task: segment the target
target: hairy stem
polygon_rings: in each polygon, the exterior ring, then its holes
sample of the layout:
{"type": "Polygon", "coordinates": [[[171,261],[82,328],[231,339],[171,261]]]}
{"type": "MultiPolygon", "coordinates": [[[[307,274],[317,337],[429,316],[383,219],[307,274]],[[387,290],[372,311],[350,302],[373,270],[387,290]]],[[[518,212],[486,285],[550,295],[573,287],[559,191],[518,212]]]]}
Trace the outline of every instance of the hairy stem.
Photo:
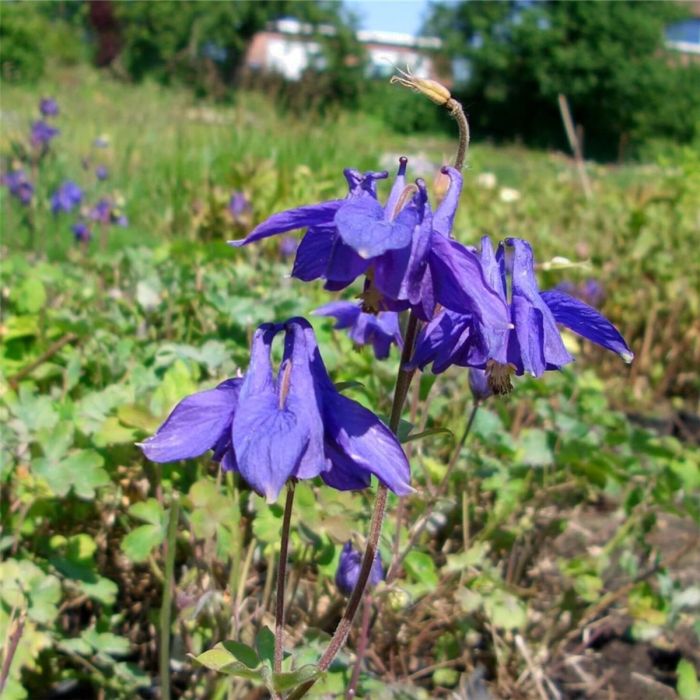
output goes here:
{"type": "Polygon", "coordinates": [[[174,571],[176,548],[177,528],[179,516],[179,500],[174,493],[171,505],[167,532],[163,598],[160,613],[160,649],[159,660],[160,682],[160,697],[164,700],[170,700],[170,634],[174,580],[174,571]]]}
{"type": "Polygon", "coordinates": [[[462,171],[470,140],[470,131],[467,119],[461,104],[453,98],[450,98],[445,105],[451,115],[457,122],[459,130],[459,142],[454,164],[455,169],[462,171]]]}
{"type": "MultiPolygon", "coordinates": [[[[380,483],[378,488],[366,546],[357,583],[352,593],[346,609],[326,650],[320,660],[318,666],[321,671],[326,671],[346,641],[354,618],[360,605],[377,551],[387,499],[387,487],[380,483]]],[[[403,349],[396,382],[389,426],[394,433],[398,432],[402,410],[415,370],[404,368],[411,357],[418,331],[418,319],[411,311],[407,324],[403,349]]],[[[297,700],[305,695],[314,684],[316,680],[310,680],[301,685],[289,695],[288,700],[297,700]]]]}
{"type": "Polygon", "coordinates": [[[290,525],[296,484],[294,479],[290,479],[288,483],[281,535],[281,543],[277,579],[277,591],[276,604],[275,627],[274,670],[277,674],[281,671],[283,656],[283,638],[285,615],[285,587],[290,525]]]}

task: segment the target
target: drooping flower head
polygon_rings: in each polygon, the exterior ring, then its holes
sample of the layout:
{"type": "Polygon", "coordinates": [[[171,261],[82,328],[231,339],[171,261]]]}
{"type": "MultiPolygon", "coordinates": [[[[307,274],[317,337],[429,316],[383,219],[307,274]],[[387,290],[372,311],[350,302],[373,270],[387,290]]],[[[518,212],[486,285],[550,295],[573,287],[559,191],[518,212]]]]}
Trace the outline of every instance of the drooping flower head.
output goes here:
{"type": "Polygon", "coordinates": [[[54,216],[60,212],[70,212],[81,203],[83,195],[83,191],[75,182],[69,181],[65,181],[60,186],[58,190],[51,196],[51,209],[54,216]]]}
{"type": "Polygon", "coordinates": [[[39,105],[39,109],[42,115],[46,117],[51,117],[59,115],[59,110],[57,102],[52,98],[41,98],[39,105]]]}
{"type": "Polygon", "coordinates": [[[211,448],[224,469],[237,471],[256,492],[273,502],[289,478],[307,479],[319,476],[329,485],[340,490],[362,489],[370,485],[371,473],[396,494],[406,495],[412,492],[408,462],[395,436],[372,412],[338,392],[329,377],[319,353],[313,329],[304,318],[294,318],[283,324],[264,324],[254,333],[249,367],[244,378],[230,379],[211,390],[197,393],[181,401],[155,435],[140,445],[147,457],[157,463],[197,457],[211,448]],[[271,355],[273,340],[280,333],[284,333],[284,355],[278,371],[273,370],[271,355]]]}
{"type": "Polygon", "coordinates": [[[17,169],[3,175],[0,179],[0,183],[8,188],[11,195],[17,199],[24,205],[28,205],[31,201],[34,192],[34,188],[32,184],[27,178],[22,169],[17,169]]]}
{"type": "MultiPolygon", "coordinates": [[[[343,547],[340,554],[338,566],[335,577],[335,583],[341,593],[346,596],[351,595],[357,583],[361,569],[362,559],[361,553],[353,548],[351,541],[347,541],[343,547]]],[[[373,587],[377,585],[384,579],[385,575],[379,552],[377,552],[369,574],[368,586],[373,587]]]]}
{"type": "Polygon", "coordinates": [[[559,369],[574,359],[564,345],[556,323],[562,324],[582,336],[618,354],[628,363],[633,359],[633,354],[616,328],[592,307],[560,291],[539,292],[534,271],[534,260],[530,244],[523,239],[509,238],[500,244],[495,255],[488,237],[483,237],[480,258],[484,276],[508,306],[511,326],[505,333],[490,333],[469,314],[456,313],[448,309],[442,310],[420,334],[413,362],[422,368],[432,362],[435,374],[454,364],[486,370],[493,393],[507,393],[510,389],[510,375],[527,373],[539,378],[546,370],[559,369]],[[512,265],[509,297],[506,271],[505,247],[512,248],[512,265]]]}
{"type": "Polygon", "coordinates": [[[75,237],[76,241],[82,242],[86,242],[90,240],[92,236],[89,226],[84,222],[80,221],[75,223],[72,227],[72,231],[75,237]]]}
{"type": "Polygon", "coordinates": [[[37,148],[46,148],[50,143],[60,132],[59,128],[54,127],[42,120],[38,120],[33,123],[31,129],[30,140],[33,146],[37,148]]]}
{"type": "Polygon", "coordinates": [[[460,312],[473,312],[481,322],[501,330],[508,328],[507,309],[497,293],[486,286],[476,253],[449,239],[461,191],[462,177],[456,169],[447,167],[442,170],[450,179],[450,188],[434,214],[429,204],[425,182],[406,183],[407,160],[403,157],[386,203],[382,206],[377,199],[377,182],[388,177],[386,172],[360,172],[348,169],[345,174],[349,189],[347,197],[323,202],[277,213],[256,227],[244,240],[231,242],[236,247],[295,229],[306,228],[298,250],[291,275],[305,281],[323,278],[327,289],[335,291],[345,288],[357,278],[364,275],[363,310],[372,313],[388,310],[399,311],[411,308],[421,319],[430,320],[437,303],[460,312]]]}
{"type": "Polygon", "coordinates": [[[372,344],[376,359],[384,359],[388,357],[392,343],[402,348],[403,342],[399,325],[399,320],[397,312],[387,311],[372,314],[363,312],[361,305],[347,301],[335,301],[327,304],[315,310],[314,314],[332,317],[336,319],[335,329],[349,329],[348,335],[357,346],[372,344]]]}

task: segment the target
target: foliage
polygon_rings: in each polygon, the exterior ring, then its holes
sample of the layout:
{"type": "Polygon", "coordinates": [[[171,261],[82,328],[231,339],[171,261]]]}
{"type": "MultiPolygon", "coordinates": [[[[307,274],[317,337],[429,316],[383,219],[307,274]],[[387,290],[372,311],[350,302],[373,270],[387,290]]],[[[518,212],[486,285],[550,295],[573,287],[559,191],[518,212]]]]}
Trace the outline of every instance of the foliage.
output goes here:
{"type": "MultiPolygon", "coordinates": [[[[307,482],[298,484],[290,550],[287,651],[282,675],[269,673],[272,580],[282,515],[280,504],[269,505],[205,458],[161,466],[146,462],[133,444],[151,433],[180,398],[246,368],[250,329],[264,321],[302,314],[328,300],[325,291],[289,280],[284,252],[272,241],[250,256],[223,244],[243,231],[225,210],[230,190],[243,190],[253,205],[251,225],[279,208],[342,194],[342,166],[378,169],[382,151],[424,151],[432,167],[451,151],[449,141],[402,138],[353,113],[315,121],[292,120],[252,94],[233,110],[193,102],[188,93],[146,85],[126,87],[85,72],[70,72],[32,89],[9,87],[4,96],[14,130],[3,131],[2,153],[7,154],[42,95],[61,95],[61,136],[37,168],[33,249],[24,209],[2,189],[3,256],[2,379],[0,386],[0,440],[4,449],[0,482],[0,640],[26,612],[21,645],[13,660],[7,698],[36,697],[53,689],[125,699],[152,692],[158,673],[156,624],[162,603],[166,529],[177,497],[176,575],[171,627],[173,695],[242,693],[251,674],[280,689],[310,676],[339,613],[333,579],[340,548],[355,533],[367,531],[371,494],[341,494],[307,482]],[[124,195],[130,226],[111,230],[105,246],[74,246],[67,219],[50,214],[49,194],[64,177],[80,180],[80,162],[97,134],[109,135],[110,186],[124,195]]],[[[584,201],[569,163],[536,152],[474,148],[457,229],[461,240],[475,242],[484,230],[498,236],[527,230],[535,241],[543,286],[595,276],[605,285],[605,309],[632,339],[641,364],[629,374],[585,351],[577,366],[537,382],[523,378],[510,401],[487,400],[443,490],[441,483],[472,404],[465,373],[456,370],[415,383],[426,411],[407,416],[402,430],[419,494],[408,499],[398,527],[394,498],[380,552],[388,563],[395,542],[406,548],[413,525],[426,521],[394,582],[377,587],[371,658],[362,673],[358,697],[427,697],[455,690],[481,664],[496,696],[517,692],[535,694],[518,638],[554,684],[568,688],[563,659],[613,618],[629,638],[656,651],[697,633],[697,573],[690,562],[672,560],[697,531],[700,453],[695,445],[642,428],[628,414],[684,398],[689,409],[697,400],[697,297],[692,256],[700,167],[692,150],[650,168],[593,170],[595,201],[584,201]],[[520,197],[501,196],[506,185],[520,197]]],[[[333,380],[350,396],[387,414],[397,356],[381,364],[317,317],[314,323],[333,380]]],[[[352,653],[343,654],[314,688],[318,694],[341,694],[351,673],[352,653]]],[[[688,652],[677,666],[678,693],[691,699],[697,690],[697,671],[688,652]]]]}
{"type": "Polygon", "coordinates": [[[682,3],[645,3],[631,2],[593,3],[576,0],[572,2],[521,3],[513,2],[468,2],[434,5],[426,30],[444,38],[446,53],[466,59],[470,76],[461,93],[466,104],[480,106],[474,113],[474,126],[495,136],[512,138],[513,131],[537,144],[563,146],[563,132],[557,106],[557,94],[567,95],[575,120],[584,127],[586,151],[594,156],[615,157],[628,141],[634,149],[656,138],[687,143],[696,137],[700,114],[698,91],[688,88],[700,81],[700,68],[692,63],[683,66],[678,57],[663,47],[663,28],[687,12],[682,3]],[[512,123],[512,114],[518,113],[517,124],[512,123]]]}

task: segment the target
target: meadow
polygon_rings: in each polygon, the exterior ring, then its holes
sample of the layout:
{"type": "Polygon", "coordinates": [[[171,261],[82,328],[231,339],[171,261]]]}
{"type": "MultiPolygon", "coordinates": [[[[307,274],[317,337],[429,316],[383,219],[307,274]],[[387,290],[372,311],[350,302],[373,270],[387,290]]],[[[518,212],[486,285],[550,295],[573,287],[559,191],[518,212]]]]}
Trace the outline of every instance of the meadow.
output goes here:
{"type": "MultiPolygon", "coordinates": [[[[399,359],[396,349],[382,362],[312,311],[330,300],[320,284],[290,279],[294,234],[239,250],[226,245],[276,211],[345,195],[343,168],[394,171],[401,154],[436,198],[446,191],[438,169],[452,157],[454,142],[442,135],[395,135],[375,119],[342,110],[320,117],[285,114],[261,94],[241,93],[228,105],[196,100],[184,89],[118,83],[89,68],[58,70],[35,87],[3,86],[0,149],[4,173],[26,154],[27,135],[41,97],[57,99],[59,134],[30,172],[35,193],[26,207],[2,187],[2,317],[0,564],[0,637],[6,698],[265,698],[250,670],[268,657],[283,501],[270,505],[206,457],[161,465],[149,462],[135,445],[153,433],[179,399],[246,370],[252,331],[266,321],[306,315],[314,326],[331,377],[346,395],[387,417],[399,359]],[[66,179],[84,188],[83,208],[109,197],[119,215],[92,225],[92,240],[78,242],[72,230],[79,211],[52,213],[51,196],[66,179]],[[228,639],[224,660],[192,659],[228,639]],[[233,210],[228,203],[235,192],[243,204],[233,210]],[[98,165],[107,168],[106,180],[94,177],[98,165]]],[[[362,616],[372,628],[356,688],[357,698],[700,698],[700,459],[698,417],[700,349],[700,154],[683,148],[647,164],[588,165],[593,195],[584,197],[573,162],[564,154],[477,143],[470,148],[454,236],[474,246],[482,237],[525,236],[534,246],[541,288],[565,285],[597,306],[618,326],[637,356],[630,366],[575,336],[564,335],[578,362],[539,378],[519,377],[509,398],[489,397],[475,409],[466,370],[456,367],[436,376],[426,369],[413,384],[398,432],[410,461],[416,494],[401,500],[391,495],[379,551],[394,577],[376,586],[344,649],[308,695],[342,697],[353,675],[362,616]]],[[[367,534],[374,491],[336,492],[313,480],[297,484],[287,571],[286,692],[304,679],[291,671],[317,661],[344,608],[333,579],[344,542],[367,534]]]]}

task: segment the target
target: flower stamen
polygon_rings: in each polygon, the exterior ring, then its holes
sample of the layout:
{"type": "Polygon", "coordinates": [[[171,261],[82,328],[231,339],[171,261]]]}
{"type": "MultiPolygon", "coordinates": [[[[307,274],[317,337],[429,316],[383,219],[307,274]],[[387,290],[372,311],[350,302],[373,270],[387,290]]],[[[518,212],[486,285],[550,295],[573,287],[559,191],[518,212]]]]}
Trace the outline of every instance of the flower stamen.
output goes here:
{"type": "Polygon", "coordinates": [[[511,363],[501,363],[492,359],[486,363],[486,372],[488,380],[488,384],[495,395],[506,395],[512,392],[513,388],[511,377],[516,371],[516,367],[511,363]]]}

